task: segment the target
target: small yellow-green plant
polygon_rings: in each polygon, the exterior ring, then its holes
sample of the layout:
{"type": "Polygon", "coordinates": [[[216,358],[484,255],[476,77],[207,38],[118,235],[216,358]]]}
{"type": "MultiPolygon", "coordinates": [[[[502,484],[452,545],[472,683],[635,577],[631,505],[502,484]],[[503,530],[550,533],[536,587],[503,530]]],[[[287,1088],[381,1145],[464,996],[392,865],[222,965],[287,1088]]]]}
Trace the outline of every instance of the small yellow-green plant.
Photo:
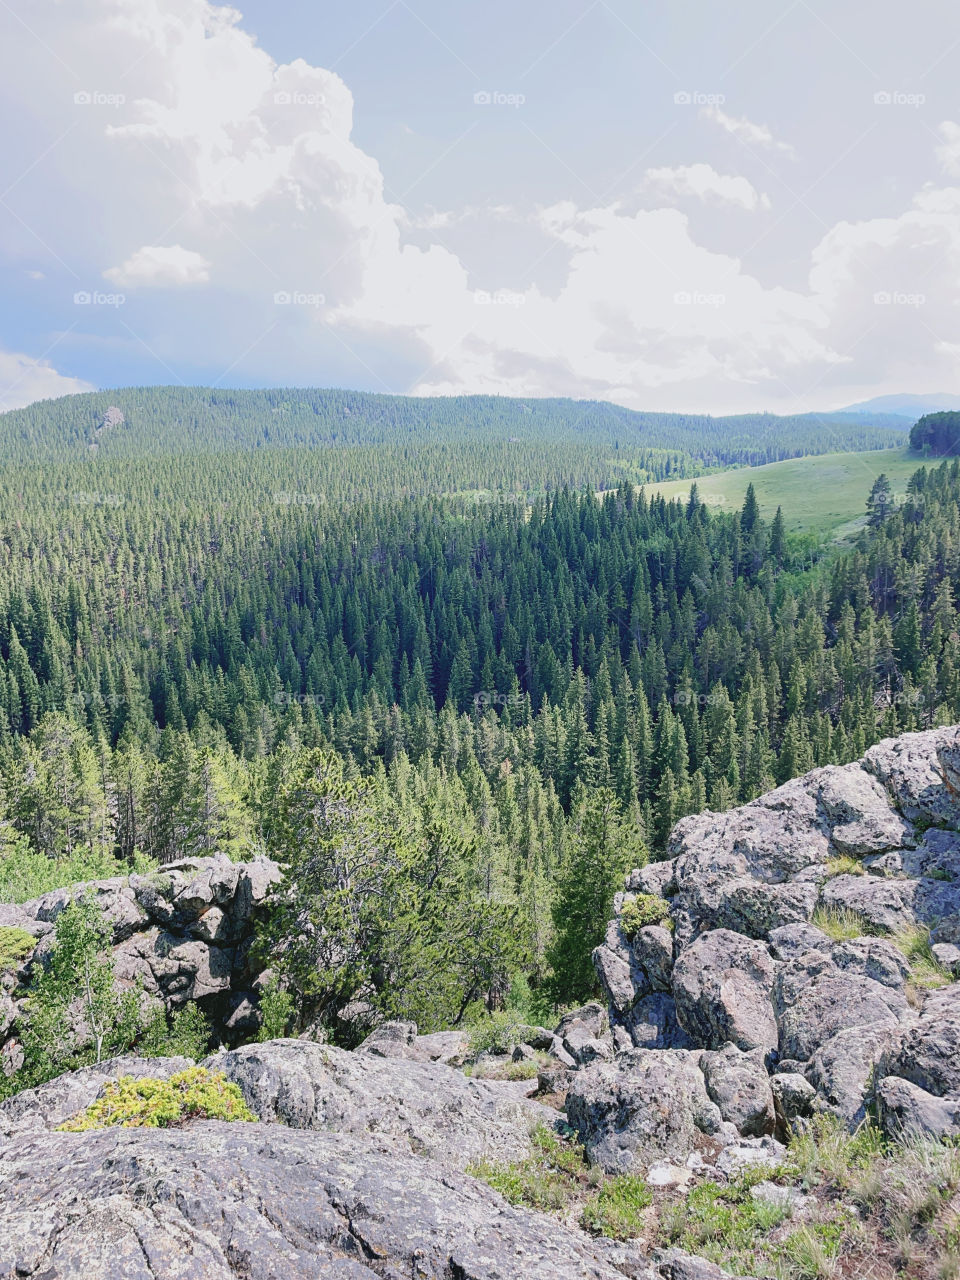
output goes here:
{"type": "Polygon", "coordinates": [[[876,933],[876,929],[859,913],[847,908],[819,907],[814,911],[811,923],[834,941],[846,941],[876,933]]]}
{"type": "Polygon", "coordinates": [[[631,939],[644,927],[658,925],[671,929],[673,925],[669,904],[662,898],[653,894],[640,893],[625,902],[620,915],[620,926],[624,934],[631,939]]]}
{"type": "Polygon", "coordinates": [[[166,1079],[123,1077],[117,1082],[108,1082],[101,1097],[77,1115],[59,1126],[64,1131],[79,1132],[116,1126],[165,1128],[198,1118],[250,1122],[256,1120],[237,1085],[226,1081],[222,1073],[212,1073],[201,1067],[193,1067],[177,1073],[166,1079]]]}
{"type": "Polygon", "coordinates": [[[898,930],[891,938],[892,943],[903,953],[910,965],[910,981],[914,988],[933,989],[947,985],[953,980],[950,972],[938,962],[932,950],[929,928],[919,924],[898,930]]]}
{"type": "Polygon", "coordinates": [[[34,948],[36,940],[30,933],[17,927],[3,926],[0,930],[0,972],[15,969],[34,948]]]}
{"type": "Polygon", "coordinates": [[[866,870],[861,861],[849,855],[843,855],[828,860],[823,866],[829,878],[845,874],[854,875],[866,875],[866,870]]]}

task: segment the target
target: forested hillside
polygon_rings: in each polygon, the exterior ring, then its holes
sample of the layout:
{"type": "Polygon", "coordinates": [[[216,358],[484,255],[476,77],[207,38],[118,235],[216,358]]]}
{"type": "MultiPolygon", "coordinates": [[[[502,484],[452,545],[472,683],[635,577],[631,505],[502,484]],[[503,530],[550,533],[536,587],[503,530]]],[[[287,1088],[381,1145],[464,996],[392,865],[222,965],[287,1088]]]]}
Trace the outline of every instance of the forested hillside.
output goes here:
{"type": "MultiPolygon", "coordinates": [[[[295,435],[312,393],[304,393],[286,428],[241,453],[265,427],[255,413],[231,417],[238,393],[224,393],[222,411],[196,412],[180,436],[148,435],[130,393],[51,404],[7,416],[0,557],[0,761],[4,891],[9,897],[125,863],[143,865],[214,850],[290,857],[297,789],[323,747],[335,794],[361,795],[373,831],[408,829],[416,854],[392,870],[417,888],[415,918],[485,924],[489,982],[552,983],[557,998],[582,994],[592,927],[624,859],[640,860],[639,841],[657,851],[677,818],[708,806],[722,810],[816,764],[853,759],[880,736],[960,717],[956,592],[960,583],[960,471],[955,463],[916,473],[905,502],[877,507],[856,547],[838,552],[786,535],[783,517],[762,521],[751,490],[740,513],[713,512],[692,493],[685,502],[650,501],[623,476],[649,469],[655,454],[622,445],[618,486],[600,498],[601,432],[531,434],[516,463],[503,430],[498,441],[470,419],[438,436],[428,407],[410,429],[415,443],[360,444],[370,426],[341,428],[351,443],[307,449],[295,435]],[[564,938],[574,900],[591,875],[600,882],[574,937],[564,938]],[[51,458],[37,465],[24,444],[47,412],[51,458]],[[479,464],[497,500],[476,502],[475,490],[479,464]],[[186,451],[191,430],[204,449],[186,451]]],[[[418,1018],[439,1023],[458,1013],[463,988],[439,1011],[418,1018]]],[[[393,401],[326,394],[325,408],[357,401],[393,401]]],[[[518,413],[515,402],[489,401],[485,412],[518,413]]],[[[266,406],[276,393],[242,393],[266,406]]]]}

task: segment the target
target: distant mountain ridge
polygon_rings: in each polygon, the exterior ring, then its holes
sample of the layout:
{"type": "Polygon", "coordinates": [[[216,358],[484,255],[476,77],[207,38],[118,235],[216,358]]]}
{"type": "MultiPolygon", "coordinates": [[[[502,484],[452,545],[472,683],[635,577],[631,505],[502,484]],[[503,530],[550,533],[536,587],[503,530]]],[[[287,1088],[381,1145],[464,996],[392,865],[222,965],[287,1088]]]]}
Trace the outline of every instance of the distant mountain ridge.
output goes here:
{"type": "Polygon", "coordinates": [[[876,397],[835,411],[839,413],[866,414],[891,414],[914,420],[926,413],[948,410],[960,410],[960,395],[949,393],[934,393],[916,394],[904,393],[876,397]]]}

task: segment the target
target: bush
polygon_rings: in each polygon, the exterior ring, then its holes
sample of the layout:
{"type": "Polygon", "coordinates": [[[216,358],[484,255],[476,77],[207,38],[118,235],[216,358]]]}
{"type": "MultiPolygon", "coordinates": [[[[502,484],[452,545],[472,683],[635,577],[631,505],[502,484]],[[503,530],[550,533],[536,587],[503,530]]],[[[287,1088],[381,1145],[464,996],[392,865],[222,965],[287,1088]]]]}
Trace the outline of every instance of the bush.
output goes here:
{"type": "Polygon", "coordinates": [[[58,1127],[61,1131],[78,1132],[117,1126],[165,1128],[198,1118],[250,1122],[257,1120],[245,1102],[238,1086],[226,1081],[222,1073],[211,1073],[204,1068],[194,1067],[178,1073],[165,1080],[127,1076],[106,1085],[103,1095],[83,1111],[58,1127]]]}
{"type": "Polygon", "coordinates": [[[631,939],[644,927],[658,925],[672,929],[673,923],[669,905],[665,899],[653,894],[640,893],[625,902],[620,915],[620,926],[625,935],[631,939]]]}
{"type": "Polygon", "coordinates": [[[15,969],[32,952],[37,940],[27,931],[14,927],[2,926],[0,930],[0,972],[15,969]]]}
{"type": "Polygon", "coordinates": [[[515,1011],[505,1010],[483,1017],[469,1029],[469,1056],[474,1059],[484,1052],[507,1053],[518,1044],[525,1042],[526,1038],[533,1030],[515,1011]]]}
{"type": "Polygon", "coordinates": [[[204,1056],[209,1050],[212,1036],[209,1022],[197,1005],[192,1003],[168,1017],[163,1011],[159,1012],[136,1046],[137,1052],[146,1057],[182,1056],[196,1060],[204,1056]]]}
{"type": "Polygon", "coordinates": [[[87,881],[114,877],[132,872],[145,873],[153,869],[156,863],[139,854],[134,865],[119,861],[112,854],[83,847],[64,859],[53,859],[41,852],[35,852],[24,842],[18,842],[15,846],[7,848],[0,857],[0,903],[19,903],[31,900],[55,889],[66,887],[87,881]]]}
{"type": "Polygon", "coordinates": [[[274,977],[267,982],[262,992],[260,1001],[261,1025],[256,1039],[261,1042],[285,1037],[289,1032],[295,1013],[293,999],[288,992],[280,988],[278,980],[274,977]]]}

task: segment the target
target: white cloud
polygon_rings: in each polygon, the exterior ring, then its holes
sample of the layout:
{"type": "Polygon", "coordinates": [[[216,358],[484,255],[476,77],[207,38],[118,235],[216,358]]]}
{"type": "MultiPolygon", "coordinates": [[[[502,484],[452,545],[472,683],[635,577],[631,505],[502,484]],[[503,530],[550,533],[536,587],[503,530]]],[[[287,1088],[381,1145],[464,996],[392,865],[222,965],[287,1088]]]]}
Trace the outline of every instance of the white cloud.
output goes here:
{"type": "Polygon", "coordinates": [[[209,280],[210,263],[203,255],[178,245],[166,247],[145,245],[125,260],[121,266],[106,269],[103,273],[106,278],[119,285],[128,287],[185,285],[205,283],[209,280]]]}
{"type": "Polygon", "coordinates": [[[36,359],[28,355],[0,350],[0,412],[23,406],[38,400],[46,399],[93,390],[93,386],[82,380],[62,375],[46,360],[36,359]]]}
{"type": "Polygon", "coordinates": [[[937,158],[943,170],[952,176],[960,175],[960,124],[947,120],[939,124],[939,132],[944,141],[936,149],[937,158]]]}
{"type": "Polygon", "coordinates": [[[771,203],[767,195],[758,192],[748,180],[742,176],[721,174],[706,162],[673,168],[665,167],[647,170],[645,177],[645,184],[664,195],[692,196],[704,201],[735,205],[749,211],[771,208],[771,203]]]}
{"type": "Polygon", "coordinates": [[[793,146],[776,139],[768,126],[756,124],[745,117],[735,117],[727,114],[718,106],[710,105],[701,109],[702,116],[715,122],[723,129],[747,145],[769,148],[791,155],[795,154],[793,146]]]}
{"type": "MultiPolygon", "coordinates": [[[[100,338],[114,316],[93,307],[81,317],[87,341],[128,342],[158,355],[157,380],[170,381],[170,372],[218,365],[233,379],[359,382],[381,389],[607,397],[636,407],[704,409],[813,407],[840,397],[830,389],[848,384],[954,385],[950,353],[960,342],[960,201],[956,188],[926,186],[900,217],[836,224],[812,251],[809,280],[788,289],[759,279],[738,257],[700,244],[678,208],[583,207],[567,200],[543,209],[469,206],[409,211],[387,199],[379,164],[353,142],[353,95],[338,75],[300,60],[280,65],[241,28],[239,15],[201,0],[75,0],[79,9],[39,0],[30,18],[48,44],[67,47],[87,84],[111,87],[127,67],[128,102],[108,114],[85,107],[72,138],[77,182],[111,207],[86,243],[99,256],[89,269],[125,286],[209,282],[201,294],[157,289],[122,331],[100,338]],[[875,304],[882,292],[926,295],[923,306],[875,304]],[[492,227],[516,251],[482,255],[492,227]],[[309,305],[274,305],[278,292],[319,300],[309,305]],[[155,246],[173,230],[192,248],[155,246]]],[[[745,178],[695,164],[649,170],[649,191],[759,211],[766,201],[745,178]]],[[[751,145],[790,151],[766,127],[713,110],[707,113],[723,130],[751,145]]],[[[39,230],[72,262],[73,221],[61,218],[39,230]]],[[[54,75],[41,48],[29,76],[54,75]]],[[[51,122],[57,137],[71,118],[51,122]]],[[[45,105],[65,101],[50,88],[45,105]]]]}

